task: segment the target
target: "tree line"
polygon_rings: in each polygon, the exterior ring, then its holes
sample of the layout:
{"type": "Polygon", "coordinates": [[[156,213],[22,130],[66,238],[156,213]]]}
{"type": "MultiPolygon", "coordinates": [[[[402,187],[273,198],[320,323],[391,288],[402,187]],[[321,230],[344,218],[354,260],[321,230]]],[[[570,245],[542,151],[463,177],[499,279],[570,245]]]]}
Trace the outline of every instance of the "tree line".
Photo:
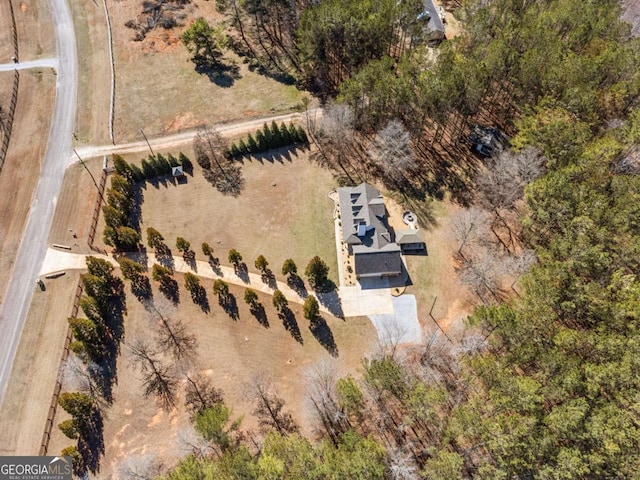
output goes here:
{"type": "Polygon", "coordinates": [[[251,132],[247,135],[246,140],[240,139],[237,143],[233,143],[228,150],[228,155],[232,158],[240,158],[246,155],[249,155],[266,152],[270,150],[295,145],[304,145],[308,144],[308,140],[305,130],[300,126],[297,127],[291,122],[288,127],[283,122],[279,127],[274,120],[270,126],[265,122],[262,128],[256,131],[254,136],[251,132]]]}
{"type": "Polygon", "coordinates": [[[125,299],[122,280],[112,274],[114,268],[108,261],[88,256],[87,261],[87,272],[80,277],[85,294],[81,298],[79,304],[86,318],[74,317],[67,319],[73,335],[69,348],[76,355],[69,358],[63,367],[63,373],[66,387],[78,391],[64,392],[59,396],[57,402],[71,417],[57,425],[63,434],[69,438],[77,441],[75,445],[64,449],[61,454],[71,456],[74,461],[74,471],[79,475],[87,471],[96,472],[99,467],[99,459],[104,451],[102,432],[102,409],[113,402],[111,387],[117,380],[116,360],[124,333],[123,324],[123,315],[125,308],[125,299]]]}

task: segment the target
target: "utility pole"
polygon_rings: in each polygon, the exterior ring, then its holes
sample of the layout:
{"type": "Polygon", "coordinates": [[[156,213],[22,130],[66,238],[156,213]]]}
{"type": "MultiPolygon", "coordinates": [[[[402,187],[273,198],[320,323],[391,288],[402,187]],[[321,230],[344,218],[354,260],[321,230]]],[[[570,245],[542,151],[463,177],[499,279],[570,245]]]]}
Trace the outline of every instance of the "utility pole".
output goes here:
{"type": "Polygon", "coordinates": [[[144,129],[140,129],[140,131],[146,142],[148,146],[152,156],[155,160],[155,155],[149,142],[143,130],[144,129]]]}
{"type": "Polygon", "coordinates": [[[97,183],[95,178],[92,173],[88,168],[83,160],[78,153],[74,147],[73,151],[78,158],[83,167],[84,167],[89,174],[101,198],[104,202],[104,198],[102,193],[97,183]]]}

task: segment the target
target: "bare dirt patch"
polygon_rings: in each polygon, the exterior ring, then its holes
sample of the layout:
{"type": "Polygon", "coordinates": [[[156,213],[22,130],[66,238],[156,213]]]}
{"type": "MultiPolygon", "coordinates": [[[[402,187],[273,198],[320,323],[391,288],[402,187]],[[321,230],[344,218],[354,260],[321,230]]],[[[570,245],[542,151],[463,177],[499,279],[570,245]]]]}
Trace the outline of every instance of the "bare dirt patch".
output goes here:
{"type": "MultiPolygon", "coordinates": [[[[38,182],[42,160],[45,156],[55,91],[55,76],[51,69],[21,71],[17,105],[14,119],[13,130],[6,159],[0,177],[0,274],[5,278],[9,278],[20,243],[28,214],[32,197],[38,182]]],[[[0,85],[10,85],[13,73],[0,73],[0,85]]],[[[0,299],[4,296],[8,282],[3,282],[0,286],[0,299]]]]}
{"type": "Polygon", "coordinates": [[[0,455],[38,455],[41,441],[57,376],[59,362],[62,354],[67,328],[66,320],[71,311],[78,274],[70,272],[64,276],[51,280],[44,280],[46,290],[42,291],[38,288],[34,295],[21,337],[6,394],[0,410],[0,455]]]}
{"type": "Polygon", "coordinates": [[[117,2],[110,6],[112,21],[116,67],[115,142],[141,139],[140,128],[150,137],[177,130],[176,119],[184,115],[191,119],[184,127],[188,128],[202,123],[213,124],[271,112],[283,112],[295,109],[300,103],[303,94],[292,85],[287,85],[249,70],[239,57],[228,51],[225,62],[237,65],[239,69],[237,77],[211,80],[208,75],[197,73],[186,49],[178,39],[191,20],[201,16],[214,25],[221,17],[215,10],[215,2],[198,0],[187,6],[183,12],[187,14],[185,25],[168,30],[160,28],[150,31],[142,42],[131,41],[135,32],[125,26],[126,22],[137,17],[142,10],[141,2],[117,2]]]}
{"type": "MultiPolygon", "coordinates": [[[[295,340],[285,328],[271,305],[271,297],[260,293],[259,300],[265,308],[270,328],[263,327],[250,313],[243,300],[244,288],[230,285],[230,291],[236,298],[239,309],[239,320],[233,321],[217,304],[210,279],[202,281],[211,305],[211,313],[205,314],[192,302],[188,293],[182,288],[183,280],[178,276],[181,301],[174,314],[176,318],[181,318],[198,339],[199,351],[199,369],[210,377],[214,385],[224,391],[226,404],[232,407],[235,417],[244,415],[243,428],[256,428],[257,424],[251,414],[252,406],[244,397],[245,386],[256,372],[265,371],[272,379],[280,396],[286,401],[285,407],[302,427],[305,434],[312,435],[316,425],[305,399],[305,376],[312,366],[323,360],[335,361],[341,375],[356,374],[361,360],[376,344],[376,332],[367,319],[355,318],[345,321],[324,315],[339,351],[337,359],[333,360],[312,334],[299,306],[291,305],[303,339],[302,344],[295,340]]],[[[153,399],[143,399],[140,373],[132,370],[124,352],[118,362],[118,381],[114,391],[115,402],[105,414],[105,455],[101,463],[100,478],[112,478],[112,472],[120,459],[133,454],[152,453],[169,466],[186,453],[179,448],[178,434],[189,426],[189,419],[182,405],[184,398],[179,396],[179,408],[169,413],[160,410],[153,399]]],[[[140,337],[152,339],[154,327],[140,303],[128,294],[125,328],[127,342],[140,337]]],[[[51,453],[58,452],[72,442],[55,430],[51,445],[51,453]]],[[[161,297],[161,293],[154,289],[154,297],[161,297]]]]}

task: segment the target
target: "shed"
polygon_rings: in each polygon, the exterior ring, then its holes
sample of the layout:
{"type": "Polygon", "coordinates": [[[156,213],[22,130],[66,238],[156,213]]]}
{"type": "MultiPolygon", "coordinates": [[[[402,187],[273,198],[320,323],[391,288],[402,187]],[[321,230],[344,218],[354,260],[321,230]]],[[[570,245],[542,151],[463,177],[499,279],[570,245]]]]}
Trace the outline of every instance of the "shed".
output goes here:
{"type": "Polygon", "coordinates": [[[183,166],[176,166],[174,167],[172,167],[172,176],[175,177],[180,177],[184,176],[183,166]]]}

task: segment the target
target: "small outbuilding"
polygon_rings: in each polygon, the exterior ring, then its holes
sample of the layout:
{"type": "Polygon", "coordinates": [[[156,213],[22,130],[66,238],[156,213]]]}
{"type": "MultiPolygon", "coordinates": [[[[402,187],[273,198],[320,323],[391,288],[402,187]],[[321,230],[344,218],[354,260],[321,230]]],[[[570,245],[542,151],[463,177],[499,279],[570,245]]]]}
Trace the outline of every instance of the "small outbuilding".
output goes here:
{"type": "Polygon", "coordinates": [[[419,229],[407,229],[405,230],[397,230],[395,239],[396,243],[400,246],[403,253],[408,252],[419,252],[424,251],[426,247],[419,229]]]}
{"type": "Polygon", "coordinates": [[[183,177],[184,175],[184,171],[182,166],[174,166],[176,167],[172,167],[172,176],[178,178],[183,177]]]}

